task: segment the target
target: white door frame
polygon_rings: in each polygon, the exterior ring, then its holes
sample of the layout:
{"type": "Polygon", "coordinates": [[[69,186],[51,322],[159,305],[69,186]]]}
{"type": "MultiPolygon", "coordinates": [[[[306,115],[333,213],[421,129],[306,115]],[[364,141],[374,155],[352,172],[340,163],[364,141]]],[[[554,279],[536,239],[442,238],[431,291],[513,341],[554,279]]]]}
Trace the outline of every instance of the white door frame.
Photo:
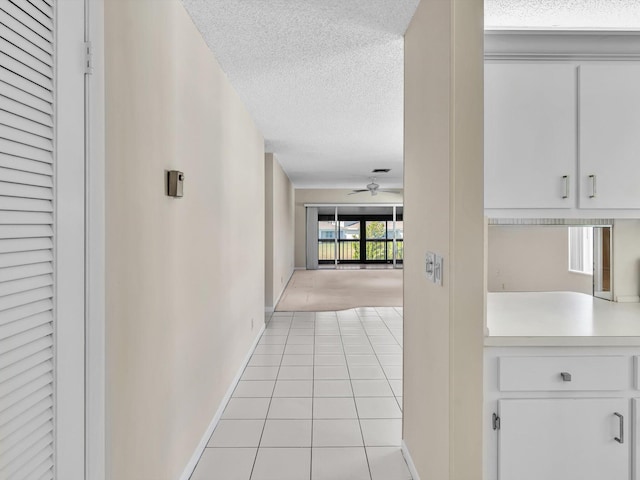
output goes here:
{"type": "Polygon", "coordinates": [[[102,0],[57,0],[56,5],[56,83],[56,126],[57,130],[56,159],[65,161],[56,161],[56,330],[55,463],[55,479],[104,480],[106,476],[105,379],[105,229],[104,196],[105,186],[104,157],[104,70],[103,41],[104,5],[102,0]],[[86,42],[92,42],[93,74],[87,71],[86,42]]]}
{"type": "Polygon", "coordinates": [[[84,33],[84,6],[81,0],[58,0],[55,4],[55,79],[54,83],[55,115],[55,182],[54,211],[55,272],[54,361],[55,369],[54,420],[55,424],[54,461],[54,474],[57,479],[84,478],[85,418],[85,312],[84,295],[85,287],[84,180],[85,159],[84,146],[84,101],[82,93],[84,84],[84,71],[81,57],[84,33]]]}
{"type": "Polygon", "coordinates": [[[105,278],[106,274],[105,259],[105,93],[104,42],[104,0],[85,0],[85,41],[90,42],[92,53],[92,73],[85,76],[85,124],[86,150],[85,154],[86,170],[85,184],[86,188],[85,204],[86,218],[85,224],[86,258],[85,273],[86,331],[85,335],[86,345],[86,448],[85,453],[86,467],[85,480],[104,480],[106,475],[106,364],[105,343],[106,339],[105,324],[105,278]]]}

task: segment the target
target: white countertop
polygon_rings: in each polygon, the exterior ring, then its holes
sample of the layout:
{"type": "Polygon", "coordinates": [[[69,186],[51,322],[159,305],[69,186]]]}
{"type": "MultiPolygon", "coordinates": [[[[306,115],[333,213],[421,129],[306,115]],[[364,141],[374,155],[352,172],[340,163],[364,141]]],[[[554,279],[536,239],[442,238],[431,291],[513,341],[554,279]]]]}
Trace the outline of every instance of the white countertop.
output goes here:
{"type": "Polygon", "coordinates": [[[485,346],[498,346],[535,345],[544,346],[567,345],[575,346],[590,345],[640,345],[640,303],[617,303],[599,299],[585,294],[570,292],[507,292],[503,293],[487,293],[487,324],[490,336],[485,337],[485,346]]]}

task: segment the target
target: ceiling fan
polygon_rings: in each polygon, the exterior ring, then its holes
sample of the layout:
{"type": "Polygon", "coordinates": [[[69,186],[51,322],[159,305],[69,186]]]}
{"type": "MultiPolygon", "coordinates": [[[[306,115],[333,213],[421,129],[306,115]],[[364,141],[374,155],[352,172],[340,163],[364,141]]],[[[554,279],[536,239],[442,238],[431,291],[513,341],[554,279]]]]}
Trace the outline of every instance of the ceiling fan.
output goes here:
{"type": "Polygon", "coordinates": [[[371,183],[367,184],[365,189],[353,190],[349,195],[361,193],[370,192],[372,196],[376,196],[380,192],[397,193],[396,191],[387,189],[380,189],[380,185],[375,182],[376,178],[371,178],[371,183]]]}

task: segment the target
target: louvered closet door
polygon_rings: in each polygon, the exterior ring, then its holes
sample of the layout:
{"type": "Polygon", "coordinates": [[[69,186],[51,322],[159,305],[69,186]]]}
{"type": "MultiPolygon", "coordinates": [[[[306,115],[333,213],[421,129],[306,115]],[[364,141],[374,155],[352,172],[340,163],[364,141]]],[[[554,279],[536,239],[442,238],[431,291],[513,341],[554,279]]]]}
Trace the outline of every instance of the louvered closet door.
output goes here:
{"type": "Polygon", "coordinates": [[[54,28],[53,0],[0,0],[0,479],[53,479],[53,392],[53,349],[54,241],[53,216],[54,158],[53,152],[54,114],[53,78],[54,28]]]}

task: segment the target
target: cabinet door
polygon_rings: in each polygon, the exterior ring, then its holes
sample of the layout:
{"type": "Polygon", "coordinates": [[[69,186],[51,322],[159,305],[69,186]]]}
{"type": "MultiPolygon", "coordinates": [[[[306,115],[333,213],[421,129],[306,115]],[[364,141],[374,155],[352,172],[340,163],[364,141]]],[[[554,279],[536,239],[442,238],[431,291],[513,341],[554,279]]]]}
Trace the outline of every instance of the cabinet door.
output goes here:
{"type": "Polygon", "coordinates": [[[580,130],[579,134],[580,154],[579,162],[580,182],[580,196],[579,207],[584,208],[608,208],[615,209],[640,208],[640,65],[588,65],[580,67],[580,87],[579,91],[580,113],[580,130]],[[593,190],[595,181],[595,197],[593,190]]]}
{"type": "Polygon", "coordinates": [[[610,398],[606,399],[552,399],[502,400],[498,403],[501,426],[499,434],[499,480],[628,480],[630,476],[630,449],[628,439],[623,436],[621,444],[615,438],[621,438],[623,420],[614,414],[621,414],[628,425],[629,402],[625,399],[610,398]]]}
{"type": "Polygon", "coordinates": [[[576,145],[577,141],[577,67],[565,64],[489,64],[485,64],[485,208],[575,208],[575,182],[577,163],[576,145]]]}
{"type": "MultiPolygon", "coordinates": [[[[640,398],[635,398],[632,400],[633,408],[633,431],[632,429],[633,437],[633,451],[632,458],[633,464],[634,480],[640,480],[640,398]]],[[[638,357],[636,357],[636,361],[638,361],[638,357]]]]}

